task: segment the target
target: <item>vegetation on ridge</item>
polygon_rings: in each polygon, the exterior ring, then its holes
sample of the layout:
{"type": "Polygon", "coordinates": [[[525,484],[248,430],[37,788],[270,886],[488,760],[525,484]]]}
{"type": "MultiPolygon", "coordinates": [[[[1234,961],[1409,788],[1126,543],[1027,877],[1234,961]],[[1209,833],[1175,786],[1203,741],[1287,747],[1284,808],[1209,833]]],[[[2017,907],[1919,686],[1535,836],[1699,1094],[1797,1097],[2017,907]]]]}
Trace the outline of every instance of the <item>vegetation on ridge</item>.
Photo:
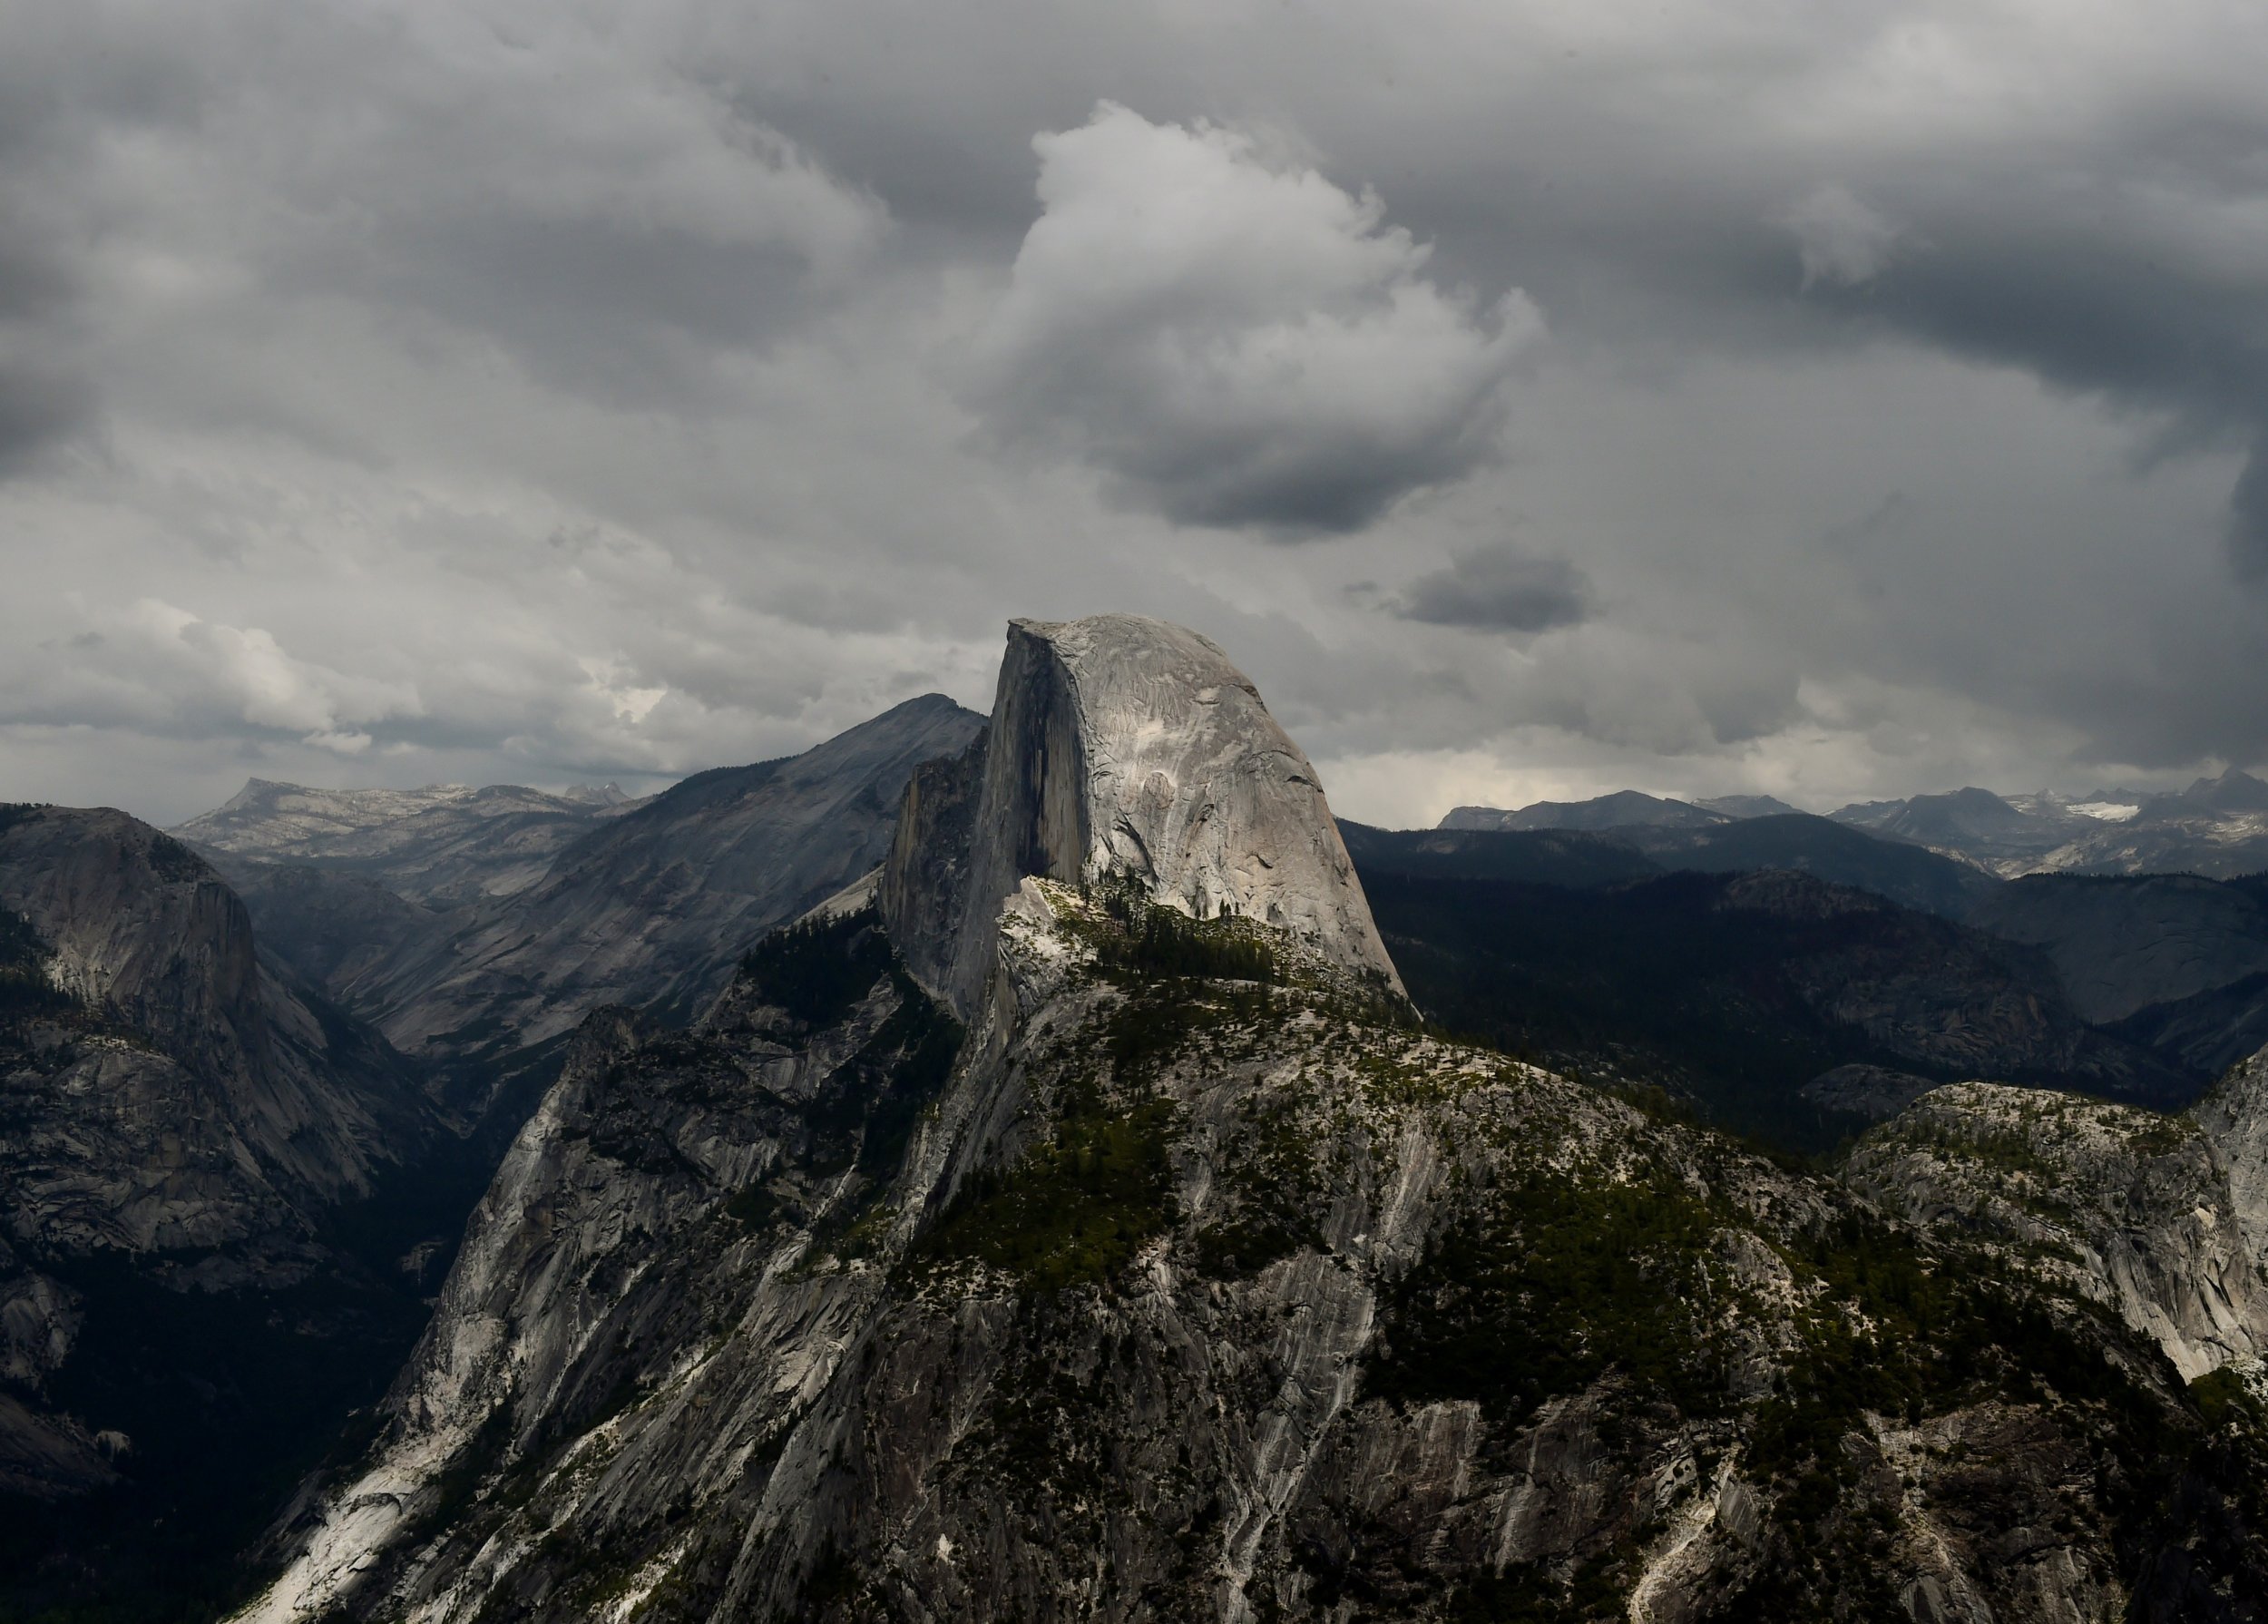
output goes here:
{"type": "Polygon", "coordinates": [[[1129,1263],[1142,1244],[1166,1229],[1175,1219],[1174,1180],[1168,1152],[1175,1109],[1169,1101],[1150,1098],[1124,1110],[1111,1110],[1096,1091],[1080,1089],[1053,1120],[1051,1132],[1008,1167],[979,1173],[922,1242],[924,1258],[972,1258],[1015,1274],[1031,1288],[1042,1291],[1104,1283],[1129,1263]]]}
{"type": "Polygon", "coordinates": [[[743,955],[740,974],[760,990],[763,999],[810,1031],[838,1023],[893,967],[896,957],[877,928],[874,910],[864,908],[828,917],[799,921],[772,930],[743,955]]]}

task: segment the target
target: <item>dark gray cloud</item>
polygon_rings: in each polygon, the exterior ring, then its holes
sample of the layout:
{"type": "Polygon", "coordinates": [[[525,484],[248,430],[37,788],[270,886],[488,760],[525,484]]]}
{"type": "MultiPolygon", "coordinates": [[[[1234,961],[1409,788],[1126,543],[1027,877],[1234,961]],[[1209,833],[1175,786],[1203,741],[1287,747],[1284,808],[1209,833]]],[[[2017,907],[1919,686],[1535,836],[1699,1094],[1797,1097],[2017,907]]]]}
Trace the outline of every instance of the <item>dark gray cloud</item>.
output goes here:
{"type": "Polygon", "coordinates": [[[92,392],[83,381],[72,377],[0,362],[0,478],[31,466],[44,450],[83,428],[93,417],[92,392]]]}
{"type": "Polygon", "coordinates": [[[2254,445],[2232,494],[2228,542],[2232,561],[2239,574],[2252,582],[2268,582],[2268,436],[2254,445]]]}
{"type": "Polygon", "coordinates": [[[1510,545],[1462,554],[1445,568],[1414,579],[1391,608],[1401,618],[1424,623],[1512,633],[1535,633],[1580,623],[1592,613],[1592,588],[1584,573],[1569,560],[1532,555],[1510,545]]]}
{"type": "Polygon", "coordinates": [[[2022,788],[2268,759],[2268,285],[2257,75],[2268,20],[2231,0],[2123,11],[2051,0],[1784,10],[1768,24],[1704,0],[1669,0],[1636,30],[1607,8],[1431,0],[1419,6],[1050,7],[637,0],[622,5],[100,1],[0,10],[0,506],[13,590],[0,604],[0,797],[150,797],[138,810],[193,812],[250,771],[345,782],[662,775],[788,749],[924,688],[983,702],[1004,618],[1123,607],[1187,619],[1237,653],[1358,816],[1422,817],[1457,799],[1765,790],[1807,805],[1980,781],[2022,788]],[[1558,563],[1501,543],[1547,535],[1558,563]]]}

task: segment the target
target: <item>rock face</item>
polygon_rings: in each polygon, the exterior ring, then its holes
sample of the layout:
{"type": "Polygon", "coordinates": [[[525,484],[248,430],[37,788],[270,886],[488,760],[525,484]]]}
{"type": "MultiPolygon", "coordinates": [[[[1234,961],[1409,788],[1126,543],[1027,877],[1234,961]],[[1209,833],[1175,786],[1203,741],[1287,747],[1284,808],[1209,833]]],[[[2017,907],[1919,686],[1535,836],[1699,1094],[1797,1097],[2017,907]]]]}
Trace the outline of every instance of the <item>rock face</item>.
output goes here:
{"type": "Polygon", "coordinates": [[[2268,1278],[2233,1180],[2230,1154],[2255,1155],[2268,1130],[2249,1089],[2222,1092],[2213,1112],[2173,1117],[2083,1097],[1969,1082],[1935,1090],[1861,1143],[1845,1173],[1853,1186],[1926,1227],[1957,1227],[1990,1235],[2076,1292],[2116,1309],[2129,1326],[2154,1338],[2185,1380],[2234,1363],[2256,1364],[2268,1349],[2268,1278]]]}
{"type": "Polygon", "coordinates": [[[804,911],[877,866],[888,847],[903,787],[919,764],[963,751],[982,720],[940,695],[913,699],[796,758],[698,775],[597,828],[557,856],[539,883],[454,916],[445,937],[423,936],[357,973],[339,990],[350,1006],[368,1013],[395,1044],[417,1054],[459,1060],[543,1042],[568,1031],[601,1003],[660,1004],[683,1017],[699,1012],[730,978],[737,955],[770,927],[804,911]]]}
{"type": "MultiPolygon", "coordinates": [[[[0,1521],[33,1530],[37,1551],[0,1570],[0,1612],[35,1614],[108,1557],[112,1539],[142,1545],[128,1566],[172,1536],[154,1531],[168,1519],[187,1538],[242,1538],[241,1520],[301,1458],[299,1393],[261,1392],[256,1407],[289,1437],[280,1447],[210,1381],[248,1384],[357,1367],[354,1348],[407,1345],[371,1312],[415,1303],[342,1278],[326,1225],[435,1147],[436,1127],[405,1065],[376,1035],[276,976],[260,959],[244,907],[208,865],[180,843],[117,811],[0,807],[0,1521]],[[64,1502],[106,1492],[83,1521],[64,1502]],[[210,1456],[223,1436],[236,1458],[217,1468],[210,1456]],[[42,1590],[48,1565],[65,1590],[42,1590]]],[[[317,1438],[337,1424],[327,1401],[356,1387],[317,1378],[317,1438]]]]}
{"type": "Polygon", "coordinates": [[[333,997],[351,1003],[384,973],[384,967],[445,936],[464,911],[441,912],[406,898],[374,880],[311,863],[254,863],[230,862],[229,879],[254,918],[260,944],[296,973],[333,997]]]}
{"type": "Polygon", "coordinates": [[[2221,1156],[2227,1171],[2230,1202],[2245,1245],[2256,1264],[2268,1270],[2268,1049],[2264,1049],[2229,1071],[2195,1110],[2195,1117],[2221,1156]]]}
{"type": "Polygon", "coordinates": [[[246,909],[209,866],[181,846],[120,812],[12,809],[0,828],[0,905],[18,924],[20,974],[38,977],[59,999],[53,1008],[20,1001],[12,1025],[11,1118],[0,1148],[7,1165],[0,1197],[12,1238],[74,1253],[219,1247],[304,1228],[306,1211],[367,1190],[377,1169],[400,1162],[432,1130],[397,1062],[371,1036],[319,1012],[260,965],[246,909]]]}
{"type": "Polygon", "coordinates": [[[1969,913],[1969,923],[2009,940],[2040,947],[2056,965],[2075,1008],[2090,1022],[2118,1022],[2152,1005],[2176,1003],[2268,970],[2268,902],[2255,890],[2189,875],[2163,874],[2136,876],[2035,876],[2014,881],[1982,897],[1969,913]]]}
{"type": "Polygon", "coordinates": [[[955,772],[925,778],[913,816],[901,822],[880,888],[883,916],[915,974],[965,1016],[972,1014],[992,975],[994,919],[1026,876],[1082,885],[1125,877],[1150,900],[1204,921],[1231,915],[1285,931],[1333,964],[1401,990],[1312,766],[1268,714],[1255,688],[1216,646],[1196,633],[1155,620],[1108,614],[1064,623],[1012,621],[988,734],[955,772]]]}
{"type": "Polygon", "coordinates": [[[1253,700],[1241,748],[1185,708],[1219,702],[1217,653],[1185,632],[1117,619],[1017,630],[989,737],[964,762],[915,774],[878,892],[767,938],[689,1032],[611,1011],[592,1016],[490,1190],[370,1453],[308,1490],[277,1534],[278,1575],[246,1619],[1223,1619],[1574,1618],[2240,1619],[2268,1581],[2268,1543],[2247,1499],[2261,1465],[2242,1405],[2209,1414],[2146,1335],[1952,1227],[1901,1228],[1846,1189],[1540,1070],[1413,1031],[1320,804],[1288,822],[1313,778],[1253,700]],[[1302,863],[1317,890],[1272,889],[1302,863]]]}
{"type": "Polygon", "coordinates": [[[5,1240],[0,1240],[0,1494],[40,1502],[64,1500],[112,1485],[118,1478],[83,1422],[47,1402],[53,1379],[69,1359],[83,1325],[83,1300],[66,1285],[29,1267],[5,1240]]]}
{"type": "Polygon", "coordinates": [[[2116,1034],[2208,1075],[2218,1075],[2268,1045],[2268,972],[2262,972],[2231,983],[2170,1003],[2151,1005],[2111,1027],[2116,1034]]]}

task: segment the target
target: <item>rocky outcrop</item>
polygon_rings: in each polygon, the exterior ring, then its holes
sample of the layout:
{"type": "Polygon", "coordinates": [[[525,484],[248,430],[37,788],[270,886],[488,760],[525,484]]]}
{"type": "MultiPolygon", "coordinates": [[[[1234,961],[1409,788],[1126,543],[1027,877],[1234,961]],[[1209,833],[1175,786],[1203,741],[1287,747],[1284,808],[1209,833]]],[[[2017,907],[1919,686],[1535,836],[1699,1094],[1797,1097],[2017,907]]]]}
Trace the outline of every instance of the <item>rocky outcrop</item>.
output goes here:
{"type": "MultiPolygon", "coordinates": [[[[53,1563],[67,1572],[123,1529],[181,1517],[182,1498],[243,1516],[241,1481],[198,1463],[198,1448],[227,1433],[254,1481],[298,1460],[292,1399],[260,1394],[261,1407],[291,1422],[252,1437],[206,1373],[250,1384],[300,1360],[349,1369],[359,1344],[384,1355],[398,1333],[377,1333],[373,1313],[396,1300],[349,1277],[326,1231],[341,1207],[362,1203],[435,1146],[437,1127],[406,1067],[376,1035],[280,978],[262,961],[244,907],[209,866],[181,844],[117,811],[0,807],[0,1493],[50,1502],[116,1490],[83,1526],[67,1507],[46,1511],[53,1563]],[[169,1345],[167,1325],[197,1324],[196,1345],[169,1345]],[[275,1306],[297,1292],[302,1306],[288,1319],[275,1306]],[[161,1446],[133,1456],[133,1438],[161,1446]]],[[[0,1574],[0,1612],[24,1604],[28,1574],[0,1574]]]]}
{"type": "Polygon", "coordinates": [[[1982,1230],[2024,1255],[2034,1267],[2117,1311],[2128,1325],[2154,1338],[2185,1379],[2268,1353],[2268,1279],[2245,1239],[2224,1155],[2200,1121],[2076,1096],[1982,1082],[1937,1089],[1860,1144],[1844,1170],[1847,1181],[1919,1223],[1982,1230]]]}
{"type": "Polygon", "coordinates": [[[374,1173],[414,1152],[431,1130],[398,1063],[374,1038],[314,1007],[260,964],[246,909],[210,867],[180,844],[119,812],[30,808],[12,810],[0,828],[0,904],[22,931],[18,973],[51,990],[53,1003],[21,995],[6,1013],[11,1117],[0,1140],[0,1199],[12,1237],[71,1251],[220,1246],[299,1225],[294,1215],[369,1189],[374,1173]]]}
{"type": "Polygon", "coordinates": [[[1828,1070],[1802,1085],[1801,1095],[1823,1108],[1879,1121],[1895,1116],[1936,1085],[1929,1079],[1880,1066],[1862,1063],[1849,1063],[1828,1070]]]}
{"type": "MultiPolygon", "coordinates": [[[[747,983],[689,1037],[601,1015],[484,1206],[435,1324],[395,1393],[390,1435],[356,1472],[311,1496],[279,1579],[244,1618],[475,1619],[1342,1619],[1351,1600],[1376,1618],[1559,1615],[1586,1597],[1646,1619],[1809,1616],[1871,1593],[1914,1616],[2118,1619],[2152,1605],[2155,1556],[2193,1531],[2143,1526],[2097,1485],[2165,1462],[2118,1456],[2094,1421],[2095,1383],[2155,1417],[2152,1451],[2198,1427],[2149,1342],[2022,1307],[2028,1288],[1870,1222],[1840,1191],[1546,1073],[1334,1013],[1332,994],[1230,983],[1150,984],[1102,973],[1114,921],[1066,885],[1029,881],[1000,925],[1014,1032],[972,1032],[949,1075],[920,1084],[903,1017],[921,995],[883,969],[831,1024],[794,1031],[777,1002],[824,979],[810,964],[747,983]]],[[[2241,1590],[2259,1557],[2243,1530],[2193,1559],[2241,1590]]],[[[857,915],[815,952],[857,954],[857,915]]]]}
{"type": "Polygon", "coordinates": [[[1192,631],[1140,616],[1102,615],[1070,622],[1012,621],[989,731],[952,783],[941,774],[920,785],[914,816],[901,822],[881,886],[883,917],[915,973],[967,1017],[992,976],[998,911],[1027,876],[1080,885],[1128,879],[1149,900],[1203,921],[1233,915],[1284,932],[1341,969],[1401,990],[1312,766],[1268,713],[1256,689],[1215,645],[1192,631]]]}
{"type": "Polygon", "coordinates": [[[2226,1169],[2230,1201],[2245,1246],[2257,1266],[2268,1272],[2268,1048],[2232,1069],[2195,1109],[2194,1116],[2216,1150],[2226,1169]]]}

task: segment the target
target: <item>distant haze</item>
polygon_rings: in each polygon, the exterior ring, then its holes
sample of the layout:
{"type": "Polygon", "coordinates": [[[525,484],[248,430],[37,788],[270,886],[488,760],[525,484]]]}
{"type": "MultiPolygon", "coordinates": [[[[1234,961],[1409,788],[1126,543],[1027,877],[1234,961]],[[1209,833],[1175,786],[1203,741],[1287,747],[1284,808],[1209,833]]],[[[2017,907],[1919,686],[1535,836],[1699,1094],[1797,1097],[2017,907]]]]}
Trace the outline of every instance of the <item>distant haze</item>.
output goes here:
{"type": "Polygon", "coordinates": [[[636,0],[621,5],[97,1],[0,14],[0,797],[114,803],[163,824],[222,803],[251,776],[322,786],[617,783],[642,794],[693,770],[787,755],[926,690],[986,709],[1008,617],[1154,612],[1207,632],[1257,681],[1346,816],[1417,826],[1460,804],[1766,793],[1808,809],[1960,788],[2163,790],[2268,754],[2268,262],[2260,232],[2268,10],[2227,3],[1776,8],[1449,4],[1058,7],[636,0]]]}

